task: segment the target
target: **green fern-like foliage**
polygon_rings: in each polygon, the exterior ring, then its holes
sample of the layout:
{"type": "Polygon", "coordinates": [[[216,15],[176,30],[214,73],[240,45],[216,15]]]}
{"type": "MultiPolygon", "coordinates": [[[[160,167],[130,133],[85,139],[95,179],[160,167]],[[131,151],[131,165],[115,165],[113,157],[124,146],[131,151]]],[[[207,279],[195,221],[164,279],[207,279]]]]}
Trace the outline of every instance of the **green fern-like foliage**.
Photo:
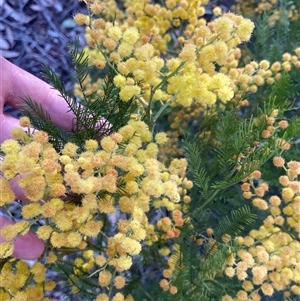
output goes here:
{"type": "Polygon", "coordinates": [[[232,118],[232,112],[226,112],[218,122],[216,137],[217,143],[211,153],[211,162],[202,162],[200,158],[207,158],[207,153],[201,149],[201,140],[197,141],[187,138],[184,142],[186,152],[186,156],[189,162],[192,175],[195,184],[200,191],[202,198],[200,205],[197,209],[202,208],[207,205],[213,200],[220,191],[228,188],[242,180],[268,160],[275,153],[276,149],[274,138],[262,143],[259,149],[256,149],[253,144],[258,139],[257,134],[261,131],[258,129],[253,130],[254,124],[256,120],[253,117],[248,120],[240,119],[236,116],[232,118]],[[242,160],[239,159],[240,154],[244,154],[242,160]]]}
{"type": "Polygon", "coordinates": [[[277,2],[277,5],[271,10],[261,15],[257,15],[254,21],[256,26],[251,43],[250,49],[253,51],[253,57],[257,60],[267,59],[271,62],[281,59],[281,55],[285,52],[288,52],[300,46],[300,33],[299,35],[300,24],[299,20],[291,20],[289,17],[289,12],[292,6],[299,11],[300,7],[299,1],[282,0],[277,2]],[[278,19],[273,25],[272,18],[275,10],[278,15],[278,19]]]}
{"type": "MultiPolygon", "coordinates": [[[[189,232],[185,240],[179,241],[180,251],[177,259],[180,263],[176,271],[174,285],[178,286],[181,295],[175,300],[220,300],[220,296],[229,293],[228,288],[233,291],[238,287],[238,283],[231,283],[227,285],[226,279],[219,274],[229,253],[234,252],[239,248],[232,242],[226,243],[222,241],[228,237],[234,237],[244,232],[247,227],[255,222],[256,216],[248,206],[243,206],[243,199],[236,193],[238,183],[251,174],[254,170],[259,169],[275,155],[279,153],[280,149],[276,144],[276,138],[292,139],[299,129],[297,119],[292,120],[292,128],[287,131],[281,131],[266,139],[261,137],[261,133],[267,126],[266,121],[261,116],[270,115],[273,110],[279,110],[279,118],[283,117],[287,111],[296,109],[287,100],[290,96],[288,88],[291,84],[290,78],[285,75],[269,89],[264,102],[253,109],[252,114],[248,117],[242,117],[229,107],[225,112],[219,111],[204,117],[204,124],[210,128],[204,128],[210,132],[209,147],[208,147],[204,136],[187,136],[183,142],[186,157],[189,164],[189,170],[195,186],[193,193],[194,202],[191,206],[188,216],[193,226],[193,233],[189,232]],[[199,247],[195,242],[191,240],[191,236],[204,241],[203,245],[199,247]],[[211,227],[215,230],[211,236],[206,234],[207,227],[211,227]]],[[[169,300],[165,296],[163,300],[169,300]]]]}
{"type": "MultiPolygon", "coordinates": [[[[250,212],[250,208],[246,206],[245,207],[232,211],[231,216],[227,216],[220,220],[212,236],[205,235],[205,228],[208,224],[208,219],[204,220],[201,218],[209,212],[204,211],[193,214],[192,221],[194,233],[191,239],[191,233],[187,231],[185,238],[178,243],[180,247],[180,251],[176,256],[177,267],[172,280],[172,285],[175,285],[178,289],[176,296],[176,300],[200,301],[205,300],[211,301],[220,300],[218,297],[226,293],[226,288],[222,283],[217,280],[218,275],[222,269],[227,256],[232,252],[236,252],[238,248],[233,242],[225,243],[221,240],[224,234],[236,236],[243,230],[245,225],[251,224],[254,220],[255,216],[250,212]],[[204,243],[200,247],[193,238],[202,239],[204,243]]],[[[173,300],[175,296],[163,295],[157,300],[173,300]]]]}
{"type": "Polygon", "coordinates": [[[78,83],[83,95],[83,99],[78,99],[73,93],[73,91],[68,91],[56,73],[50,68],[44,66],[44,76],[53,86],[59,93],[68,106],[70,111],[74,114],[74,121],[72,130],[68,131],[55,125],[51,119],[49,114],[34,100],[30,98],[24,99],[25,103],[20,109],[24,115],[29,117],[33,125],[36,129],[46,131],[49,135],[54,147],[58,150],[67,142],[72,142],[82,146],[86,140],[91,139],[101,140],[102,137],[114,132],[127,123],[134,108],[132,101],[124,102],[119,98],[119,89],[114,86],[113,82],[113,78],[115,74],[113,68],[107,70],[107,73],[103,81],[102,87],[98,87],[103,90],[102,96],[97,95],[97,91],[87,94],[84,87],[84,81],[91,72],[88,62],[88,58],[82,50],[80,52],[78,42],[71,48],[70,46],[70,53],[74,67],[74,78],[78,83]]]}
{"type": "Polygon", "coordinates": [[[221,242],[222,240],[222,236],[226,234],[231,236],[234,237],[240,233],[244,230],[244,225],[250,225],[255,219],[255,214],[251,213],[251,210],[249,206],[245,206],[243,207],[238,209],[231,212],[231,218],[228,216],[223,217],[215,228],[214,231],[214,236],[217,241],[221,242]]]}
{"type": "Polygon", "coordinates": [[[280,80],[276,81],[274,85],[268,89],[263,102],[252,109],[252,113],[248,118],[245,116],[240,117],[233,108],[228,108],[225,112],[221,111],[203,117],[204,130],[210,132],[209,140],[202,136],[197,139],[192,135],[188,135],[183,141],[185,151],[185,155],[189,163],[189,171],[191,172],[194,183],[198,190],[200,201],[195,210],[201,210],[213,201],[227,193],[229,189],[251,174],[254,170],[258,169],[276,154],[280,153],[280,149],[276,144],[276,138],[283,138],[288,141],[297,136],[300,131],[298,118],[292,118],[290,127],[286,130],[276,133],[267,139],[261,138],[261,132],[268,126],[262,116],[270,115],[273,110],[278,110],[279,113],[278,118],[283,118],[289,112],[298,111],[289,100],[292,96],[289,88],[293,85],[288,74],[283,74],[280,80]],[[205,161],[201,159],[205,157],[205,161]]]}

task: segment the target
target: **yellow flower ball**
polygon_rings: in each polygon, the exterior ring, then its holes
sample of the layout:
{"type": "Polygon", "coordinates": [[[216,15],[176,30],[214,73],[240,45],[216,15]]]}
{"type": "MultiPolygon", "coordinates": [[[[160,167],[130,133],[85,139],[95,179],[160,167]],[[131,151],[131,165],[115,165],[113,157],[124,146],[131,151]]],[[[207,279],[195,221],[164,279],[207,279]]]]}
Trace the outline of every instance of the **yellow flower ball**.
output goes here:
{"type": "Polygon", "coordinates": [[[81,244],[82,238],[82,237],[80,233],[76,232],[70,232],[67,237],[67,241],[70,247],[75,247],[79,246],[80,242],[81,244]]]}
{"type": "Polygon", "coordinates": [[[294,195],[294,191],[291,188],[287,187],[285,188],[283,188],[281,193],[282,197],[282,198],[285,202],[289,202],[293,199],[294,195]]]}
{"type": "Polygon", "coordinates": [[[122,40],[126,42],[131,45],[134,45],[137,41],[139,38],[139,33],[137,28],[135,27],[128,27],[123,34],[122,40]]]}

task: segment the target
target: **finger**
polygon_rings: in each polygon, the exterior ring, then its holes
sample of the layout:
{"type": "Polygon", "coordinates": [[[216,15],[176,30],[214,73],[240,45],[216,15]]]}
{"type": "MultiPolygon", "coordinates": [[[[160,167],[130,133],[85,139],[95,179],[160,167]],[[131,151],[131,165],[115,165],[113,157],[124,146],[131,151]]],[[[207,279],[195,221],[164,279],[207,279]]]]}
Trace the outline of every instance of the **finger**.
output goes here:
{"type": "MultiPolygon", "coordinates": [[[[38,238],[34,232],[30,231],[28,233],[23,236],[19,236],[14,243],[14,250],[12,256],[18,259],[31,260],[35,259],[41,256],[44,250],[44,242],[38,238]]],[[[4,226],[13,224],[13,221],[12,221],[5,217],[1,216],[0,217],[0,228],[4,227],[4,226]]],[[[2,237],[0,235],[0,242],[4,241],[2,237]]]]}
{"type": "Polygon", "coordinates": [[[17,200],[19,200],[27,202],[32,202],[26,196],[23,188],[19,186],[18,182],[21,178],[20,174],[19,176],[18,174],[16,177],[9,181],[10,185],[11,188],[14,193],[17,200]]]}
{"type": "Polygon", "coordinates": [[[1,114],[3,110],[3,104],[7,103],[15,108],[25,103],[22,98],[30,97],[43,106],[44,110],[48,112],[53,122],[64,129],[71,130],[75,116],[72,112],[69,112],[69,107],[60,95],[58,91],[53,89],[51,86],[34,76],[20,68],[12,64],[1,56],[0,59],[0,98],[1,114]]]}

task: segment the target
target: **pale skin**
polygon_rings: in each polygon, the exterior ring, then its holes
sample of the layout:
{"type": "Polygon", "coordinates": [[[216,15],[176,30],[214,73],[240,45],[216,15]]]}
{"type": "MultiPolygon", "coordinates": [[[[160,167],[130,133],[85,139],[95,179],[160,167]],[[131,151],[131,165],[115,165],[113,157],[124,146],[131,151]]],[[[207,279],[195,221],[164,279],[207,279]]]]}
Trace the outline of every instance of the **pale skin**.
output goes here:
{"type": "MultiPolygon", "coordinates": [[[[65,101],[59,96],[58,92],[46,83],[27,72],[16,66],[0,56],[0,143],[7,139],[11,139],[10,132],[15,127],[19,127],[19,123],[17,119],[3,113],[4,103],[16,108],[23,102],[22,98],[29,96],[37,102],[42,105],[45,110],[49,113],[53,122],[65,129],[71,130],[74,119],[74,115],[68,111],[68,107],[65,101]]],[[[34,232],[30,232],[24,236],[19,237],[14,244],[14,250],[13,257],[20,259],[33,259],[37,258],[43,253],[44,247],[44,242],[38,239],[34,232]]],[[[27,201],[21,189],[17,184],[17,181],[11,181],[11,186],[15,194],[19,200],[27,201]]],[[[0,228],[13,222],[5,217],[0,216],[0,228]]],[[[4,240],[0,235],[0,243],[4,240]]]]}

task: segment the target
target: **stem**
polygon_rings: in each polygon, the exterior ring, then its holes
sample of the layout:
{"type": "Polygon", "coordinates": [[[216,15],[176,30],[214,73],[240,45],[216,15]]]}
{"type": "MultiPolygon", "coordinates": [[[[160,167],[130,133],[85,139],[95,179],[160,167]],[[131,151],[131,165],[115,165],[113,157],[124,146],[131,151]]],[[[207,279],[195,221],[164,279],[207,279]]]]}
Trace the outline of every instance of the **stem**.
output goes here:
{"type": "Polygon", "coordinates": [[[148,105],[140,96],[136,96],[137,100],[138,100],[145,110],[147,110],[148,105]]]}
{"type": "Polygon", "coordinates": [[[177,74],[178,71],[183,67],[186,62],[184,61],[185,62],[181,62],[177,68],[172,72],[166,76],[161,80],[161,82],[151,89],[150,99],[149,102],[148,107],[146,111],[146,116],[147,124],[148,124],[151,131],[154,127],[155,123],[159,117],[166,107],[168,107],[170,103],[172,103],[175,99],[178,93],[172,96],[171,100],[163,106],[160,109],[153,119],[151,121],[152,105],[153,101],[153,97],[157,89],[158,89],[166,83],[168,79],[172,77],[177,74]]]}
{"type": "Polygon", "coordinates": [[[15,218],[14,217],[11,213],[9,209],[7,204],[5,204],[4,207],[6,212],[10,217],[12,220],[12,221],[16,222],[15,218]]]}
{"type": "Polygon", "coordinates": [[[145,290],[141,284],[139,284],[139,286],[141,289],[145,294],[151,301],[155,301],[149,293],[145,290]]]}
{"type": "MultiPolygon", "coordinates": [[[[202,210],[206,205],[212,201],[221,190],[222,189],[217,189],[203,204],[194,211],[193,210],[193,214],[194,214],[202,210]]],[[[191,213],[190,213],[185,216],[186,217],[187,217],[191,215],[191,213]]]]}
{"type": "MultiPolygon", "coordinates": [[[[109,301],[111,298],[112,291],[113,287],[113,285],[110,285],[108,296],[109,301]]],[[[115,270],[112,276],[112,279],[114,279],[116,274],[116,270],[115,270]]]]}
{"type": "Polygon", "coordinates": [[[119,73],[112,64],[109,60],[107,56],[102,50],[100,46],[101,45],[97,43],[97,48],[101,53],[103,55],[106,62],[109,66],[115,73],[115,74],[119,74],[119,73]]]}
{"type": "Polygon", "coordinates": [[[175,93],[169,101],[162,106],[152,119],[152,123],[155,124],[157,120],[163,111],[175,100],[179,92],[178,92],[176,93],[175,93]]]}

